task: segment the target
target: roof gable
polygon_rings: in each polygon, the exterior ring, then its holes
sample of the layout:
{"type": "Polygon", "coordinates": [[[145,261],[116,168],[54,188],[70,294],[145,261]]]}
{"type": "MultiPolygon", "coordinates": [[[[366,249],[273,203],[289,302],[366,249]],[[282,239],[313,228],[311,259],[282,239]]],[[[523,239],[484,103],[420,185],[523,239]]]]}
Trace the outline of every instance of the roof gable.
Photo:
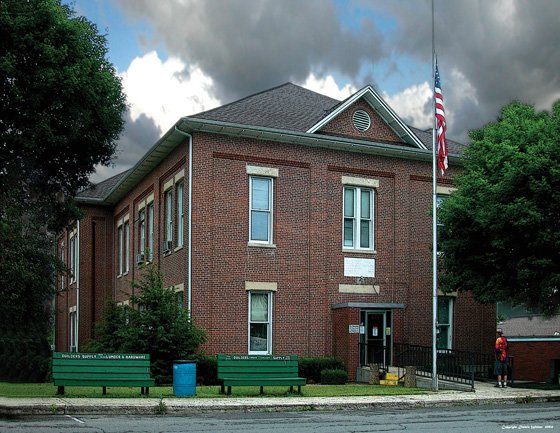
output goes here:
{"type": "MultiPolygon", "coordinates": [[[[347,112],[361,100],[365,101],[383,122],[394,134],[395,140],[383,140],[404,143],[422,149],[428,149],[424,144],[377,93],[372,87],[368,85],[348,98],[337,106],[327,115],[321,119],[305,132],[310,133],[314,133],[329,129],[327,125],[340,116],[347,112]]],[[[383,130],[382,135],[388,135],[383,130]]],[[[362,134],[361,138],[365,137],[362,134]]]]}

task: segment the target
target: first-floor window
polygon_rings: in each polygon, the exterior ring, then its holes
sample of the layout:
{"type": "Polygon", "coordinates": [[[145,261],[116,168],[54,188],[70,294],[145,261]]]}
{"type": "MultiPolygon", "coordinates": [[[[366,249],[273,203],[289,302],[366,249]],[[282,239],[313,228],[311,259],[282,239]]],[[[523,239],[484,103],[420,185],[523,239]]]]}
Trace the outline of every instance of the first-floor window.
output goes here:
{"type": "Polygon", "coordinates": [[[77,312],[73,311],[69,313],[69,341],[70,351],[72,352],[76,352],[77,350],[77,312]]]}
{"type": "Polygon", "coordinates": [[[437,349],[452,349],[453,319],[453,298],[449,297],[438,297],[437,304],[438,302],[437,315],[438,328],[437,339],[437,349]]]}
{"type": "Polygon", "coordinates": [[[183,181],[177,184],[177,246],[179,247],[183,246],[184,240],[184,212],[183,207],[184,185],[183,181]]]}
{"type": "Polygon", "coordinates": [[[272,354],[272,292],[249,292],[249,354],[272,354]]]}

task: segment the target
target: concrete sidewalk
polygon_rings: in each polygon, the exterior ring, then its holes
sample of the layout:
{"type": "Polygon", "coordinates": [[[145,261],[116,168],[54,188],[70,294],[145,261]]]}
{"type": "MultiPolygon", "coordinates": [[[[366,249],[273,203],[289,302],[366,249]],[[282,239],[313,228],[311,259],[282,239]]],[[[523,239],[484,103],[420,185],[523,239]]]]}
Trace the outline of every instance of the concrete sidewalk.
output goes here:
{"type": "Polygon", "coordinates": [[[518,388],[495,388],[493,384],[477,382],[475,392],[455,391],[430,391],[422,395],[335,397],[299,397],[211,398],[112,398],[12,398],[0,397],[0,415],[97,414],[162,414],[179,415],[183,414],[234,411],[248,412],[255,411],[284,411],[352,409],[430,407],[460,405],[506,404],[560,401],[560,390],[537,390],[518,388]]]}

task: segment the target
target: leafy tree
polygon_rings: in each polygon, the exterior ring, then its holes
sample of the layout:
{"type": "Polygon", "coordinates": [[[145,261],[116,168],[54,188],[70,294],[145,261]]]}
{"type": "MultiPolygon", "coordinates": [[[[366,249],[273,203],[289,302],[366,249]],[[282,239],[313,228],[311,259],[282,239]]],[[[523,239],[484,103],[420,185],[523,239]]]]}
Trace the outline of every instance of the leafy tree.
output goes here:
{"type": "MultiPolygon", "coordinates": [[[[28,338],[46,340],[49,328],[48,303],[54,295],[54,275],[60,264],[53,256],[53,235],[78,216],[80,211],[71,203],[76,191],[88,184],[88,178],[98,164],[108,164],[115,151],[115,143],[124,125],[123,114],[127,106],[121,83],[114,68],[106,59],[107,50],[105,37],[97,32],[96,26],[83,17],[76,16],[70,6],[62,5],[60,0],[1,0],[0,6],[0,292],[3,342],[28,338]],[[23,327],[22,322],[33,325],[23,327]]],[[[42,343],[34,347],[45,347],[42,343]]]]}
{"type": "Polygon", "coordinates": [[[106,59],[107,45],[105,36],[98,34],[96,26],[83,17],[76,16],[70,6],[60,4],[60,0],[2,0],[0,7],[0,191],[20,191],[20,197],[43,209],[46,221],[57,228],[68,222],[59,219],[59,214],[78,189],[88,184],[88,178],[98,164],[108,164],[115,151],[115,143],[124,125],[123,115],[126,105],[121,83],[112,64],[106,59]]]}
{"type": "Polygon", "coordinates": [[[196,326],[189,317],[187,310],[178,305],[173,289],[163,288],[163,276],[155,265],[151,264],[146,266],[141,279],[137,282],[132,282],[133,291],[140,294],[131,297],[131,301],[137,308],[111,303],[99,325],[96,329],[96,340],[91,342],[88,351],[149,353],[151,355],[152,373],[158,383],[171,383],[173,361],[179,359],[188,359],[193,357],[199,346],[206,341],[206,335],[204,331],[196,326]]]}
{"type": "Polygon", "coordinates": [[[560,100],[554,104],[551,112],[536,112],[531,105],[515,102],[503,108],[498,120],[470,133],[472,144],[466,149],[464,157],[464,172],[455,180],[459,189],[443,204],[440,216],[443,224],[441,244],[443,265],[442,286],[448,290],[469,290],[481,302],[507,301],[538,308],[546,314],[557,313],[560,300],[560,100]]]}

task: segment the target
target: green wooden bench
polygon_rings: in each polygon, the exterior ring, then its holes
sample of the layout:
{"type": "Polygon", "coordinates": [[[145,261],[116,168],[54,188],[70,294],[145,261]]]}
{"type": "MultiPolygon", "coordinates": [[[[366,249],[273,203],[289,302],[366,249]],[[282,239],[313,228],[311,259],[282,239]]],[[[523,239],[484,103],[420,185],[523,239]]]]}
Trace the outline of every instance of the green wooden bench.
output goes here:
{"type": "Polygon", "coordinates": [[[262,394],[264,385],[275,386],[289,385],[292,393],[294,386],[298,385],[298,393],[301,393],[301,386],[306,384],[306,379],[298,376],[298,357],[291,355],[218,355],[217,360],[217,377],[221,384],[220,393],[224,393],[227,386],[227,394],[230,395],[232,386],[260,386],[260,393],[262,394]]]}
{"type": "Polygon", "coordinates": [[[141,387],[141,394],[149,394],[149,387],[155,385],[155,381],[150,376],[150,354],[90,353],[60,352],[53,352],[52,375],[54,385],[58,387],[57,394],[64,395],[64,386],[102,386],[104,396],[106,392],[106,387],[141,387]]]}

